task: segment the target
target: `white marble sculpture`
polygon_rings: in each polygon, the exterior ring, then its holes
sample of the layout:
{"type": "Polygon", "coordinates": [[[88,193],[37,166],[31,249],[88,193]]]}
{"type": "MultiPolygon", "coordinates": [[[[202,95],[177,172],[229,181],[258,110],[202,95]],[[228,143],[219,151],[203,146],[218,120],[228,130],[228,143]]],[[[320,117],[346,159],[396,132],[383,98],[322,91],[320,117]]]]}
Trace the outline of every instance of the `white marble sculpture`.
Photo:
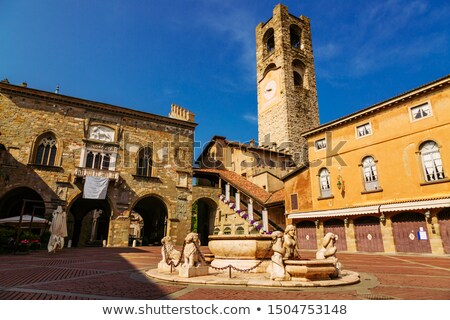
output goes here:
{"type": "Polygon", "coordinates": [[[316,259],[331,259],[335,258],[335,255],[337,251],[336,242],[338,238],[338,236],[330,232],[326,234],[322,240],[322,248],[317,251],[316,255],[316,259]]]}
{"type": "Polygon", "coordinates": [[[175,249],[173,244],[172,239],[170,236],[166,236],[161,240],[162,246],[161,250],[162,258],[161,263],[164,263],[169,264],[172,262],[173,264],[177,264],[181,256],[181,252],[175,249]]]}
{"type": "Polygon", "coordinates": [[[331,277],[338,277],[341,273],[342,269],[342,265],[338,260],[336,256],[337,249],[336,244],[337,239],[338,241],[338,236],[330,232],[326,234],[322,240],[322,248],[317,251],[316,255],[316,259],[323,260],[325,259],[334,261],[334,262],[336,269],[336,273],[331,277]]]}
{"type": "Polygon", "coordinates": [[[200,241],[197,233],[190,233],[186,236],[185,241],[185,245],[183,253],[184,257],[184,260],[183,267],[187,268],[194,267],[201,265],[201,261],[199,255],[197,251],[197,247],[200,247],[200,241]]]}
{"type": "Polygon", "coordinates": [[[270,279],[278,281],[286,280],[290,280],[290,275],[286,271],[285,266],[283,260],[285,253],[285,249],[283,245],[284,241],[284,233],[280,231],[276,231],[272,233],[272,237],[274,241],[272,248],[274,252],[271,258],[271,262],[268,268],[268,272],[270,273],[270,279]]]}
{"type": "Polygon", "coordinates": [[[179,269],[179,276],[187,278],[191,277],[208,275],[209,267],[203,263],[199,253],[198,248],[200,248],[200,241],[197,233],[190,233],[186,236],[185,241],[184,249],[183,251],[184,261],[183,265],[179,269]]]}
{"type": "Polygon", "coordinates": [[[285,230],[284,233],[284,240],[283,247],[285,250],[284,258],[287,259],[291,259],[295,258],[296,253],[298,256],[298,249],[296,235],[296,230],[295,226],[291,225],[288,225],[285,230]]]}

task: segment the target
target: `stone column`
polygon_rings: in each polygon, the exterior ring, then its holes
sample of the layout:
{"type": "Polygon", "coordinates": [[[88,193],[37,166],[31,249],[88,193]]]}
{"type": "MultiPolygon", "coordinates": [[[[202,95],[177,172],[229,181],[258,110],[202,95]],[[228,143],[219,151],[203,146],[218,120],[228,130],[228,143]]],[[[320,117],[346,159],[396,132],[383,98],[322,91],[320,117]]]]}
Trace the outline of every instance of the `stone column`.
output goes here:
{"type": "Polygon", "coordinates": [[[265,207],[262,211],[262,215],[263,227],[264,231],[268,231],[269,230],[268,223],[268,212],[266,208],[265,207]]]}
{"type": "Polygon", "coordinates": [[[250,197],[248,204],[248,218],[249,220],[253,220],[253,201],[250,197]]]}
{"type": "Polygon", "coordinates": [[[230,185],[231,184],[227,183],[225,185],[225,199],[226,201],[230,201],[230,185]]]}
{"type": "Polygon", "coordinates": [[[235,199],[236,203],[235,204],[235,208],[236,210],[240,210],[240,193],[238,190],[235,195],[235,199]]]}

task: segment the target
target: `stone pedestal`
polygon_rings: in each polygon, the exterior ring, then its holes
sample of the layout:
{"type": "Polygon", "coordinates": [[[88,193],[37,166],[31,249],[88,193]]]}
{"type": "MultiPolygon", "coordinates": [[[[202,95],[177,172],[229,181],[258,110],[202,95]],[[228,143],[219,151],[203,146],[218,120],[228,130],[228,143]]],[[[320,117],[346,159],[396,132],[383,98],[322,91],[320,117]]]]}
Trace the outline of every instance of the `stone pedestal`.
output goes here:
{"type": "Polygon", "coordinates": [[[179,277],[186,278],[188,278],[200,276],[204,276],[208,275],[209,271],[209,267],[207,266],[201,266],[203,265],[196,267],[189,267],[191,268],[183,267],[179,267],[179,277]]]}
{"type": "MultiPolygon", "coordinates": [[[[160,261],[158,264],[158,272],[161,273],[170,273],[171,271],[171,266],[169,265],[164,261],[160,261]]],[[[178,267],[172,267],[172,273],[176,273],[179,269],[179,265],[178,267]]]]}

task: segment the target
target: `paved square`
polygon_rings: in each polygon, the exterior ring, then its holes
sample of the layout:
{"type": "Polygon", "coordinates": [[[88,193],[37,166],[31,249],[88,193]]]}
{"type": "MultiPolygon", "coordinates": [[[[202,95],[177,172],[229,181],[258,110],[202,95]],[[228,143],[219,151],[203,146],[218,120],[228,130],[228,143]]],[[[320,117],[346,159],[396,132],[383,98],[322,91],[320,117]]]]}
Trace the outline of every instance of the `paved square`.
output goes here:
{"type": "MultiPolygon", "coordinates": [[[[349,253],[338,253],[338,257],[346,269],[360,273],[362,281],[358,284],[338,287],[285,289],[203,285],[183,285],[153,280],[145,276],[145,271],[155,268],[160,260],[160,247],[140,247],[136,248],[79,248],[65,249],[54,254],[48,254],[45,250],[32,252],[28,255],[0,255],[0,299],[5,300],[34,299],[142,299],[191,300],[318,300],[391,299],[414,300],[450,300],[450,257],[440,257],[429,255],[392,255],[349,253]]],[[[302,252],[303,258],[314,258],[314,252],[302,252]]],[[[202,246],[202,251],[208,249],[202,246]]]]}

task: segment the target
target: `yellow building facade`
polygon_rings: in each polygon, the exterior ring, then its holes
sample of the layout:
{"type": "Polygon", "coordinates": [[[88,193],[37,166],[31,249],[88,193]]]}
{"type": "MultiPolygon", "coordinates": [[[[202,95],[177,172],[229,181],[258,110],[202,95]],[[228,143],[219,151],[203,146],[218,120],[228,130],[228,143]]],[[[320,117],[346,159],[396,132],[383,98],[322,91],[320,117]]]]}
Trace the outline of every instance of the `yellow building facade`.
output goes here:
{"type": "Polygon", "coordinates": [[[345,251],[404,252],[450,254],[450,75],[383,102],[307,131],[302,136],[308,140],[309,166],[301,168],[285,177],[285,198],[287,221],[296,225],[300,248],[313,249],[328,231],[339,235],[338,248],[345,251]]]}

